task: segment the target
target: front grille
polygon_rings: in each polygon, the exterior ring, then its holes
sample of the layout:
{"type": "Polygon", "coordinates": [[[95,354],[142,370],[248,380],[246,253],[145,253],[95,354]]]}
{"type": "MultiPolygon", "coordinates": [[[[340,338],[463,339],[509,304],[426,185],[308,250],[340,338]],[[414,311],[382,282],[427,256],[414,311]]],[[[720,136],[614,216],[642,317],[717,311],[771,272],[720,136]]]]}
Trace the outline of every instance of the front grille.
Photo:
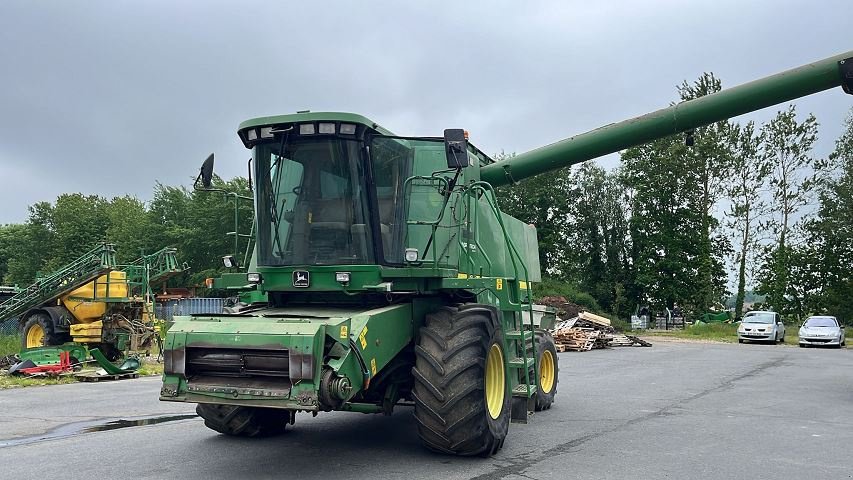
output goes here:
{"type": "Polygon", "coordinates": [[[187,347],[186,373],[188,377],[200,375],[206,376],[247,378],[252,377],[289,377],[289,350],[245,349],[199,348],[187,347]]]}
{"type": "Polygon", "coordinates": [[[819,342],[823,343],[832,341],[835,339],[827,338],[807,338],[803,340],[805,340],[811,342],[819,342]]]}

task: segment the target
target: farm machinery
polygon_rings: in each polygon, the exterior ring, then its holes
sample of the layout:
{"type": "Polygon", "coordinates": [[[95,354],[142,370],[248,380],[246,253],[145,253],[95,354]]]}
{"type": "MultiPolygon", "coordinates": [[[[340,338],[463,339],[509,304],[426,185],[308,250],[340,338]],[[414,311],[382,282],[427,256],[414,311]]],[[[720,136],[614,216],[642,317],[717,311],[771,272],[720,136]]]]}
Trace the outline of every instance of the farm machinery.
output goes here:
{"type": "Polygon", "coordinates": [[[0,322],[13,317],[18,317],[23,350],[59,346],[71,343],[81,346],[96,348],[110,360],[118,359],[124,351],[141,351],[149,348],[158,335],[154,325],[152,285],[164,282],[187,268],[177,262],[175,248],[165,248],[155,253],[143,256],[128,264],[120,265],[116,263],[114,245],[102,243],[61,268],[45,276],[38,277],[34,283],[22,289],[0,304],[0,322]]]}
{"type": "MultiPolygon", "coordinates": [[[[237,283],[252,288],[258,301],[240,303],[227,314],[177,317],[166,338],[161,400],[198,403],[197,411],[210,429],[229,435],[256,436],[280,433],[302,412],[342,411],[391,414],[396,405],[413,406],[420,438],[428,449],[449,454],[490,456],[502,447],[511,422],[527,422],[530,413],[549,409],[554,401],[559,371],[553,340],[536,321],[530,283],[541,280],[535,228],[501,212],[497,187],[670,135],[691,133],[694,128],[838,86],[853,94],[853,51],[582,134],[497,163],[470,143],[464,130],[447,129],[442,137],[400,137],[360,114],[309,112],[251,119],[238,126],[239,139],[252,153],[256,239],[253,262],[237,283]]],[[[214,165],[211,156],[198,174],[201,183],[209,187],[214,165]]]]}

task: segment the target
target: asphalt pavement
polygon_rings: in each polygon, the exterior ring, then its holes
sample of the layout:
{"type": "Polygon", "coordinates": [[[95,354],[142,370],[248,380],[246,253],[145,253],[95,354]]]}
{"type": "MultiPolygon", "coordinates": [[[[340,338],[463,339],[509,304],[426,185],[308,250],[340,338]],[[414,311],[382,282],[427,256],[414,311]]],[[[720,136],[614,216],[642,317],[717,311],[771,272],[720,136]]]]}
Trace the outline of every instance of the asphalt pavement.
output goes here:
{"type": "Polygon", "coordinates": [[[211,479],[221,478],[376,479],[534,479],[557,478],[635,479],[654,478],[701,479],[851,478],[850,447],[853,442],[852,350],[802,349],[786,346],[658,342],[651,348],[628,347],[560,354],[558,396],[553,409],[535,415],[527,425],[512,424],[504,449],[491,459],[449,457],[428,452],[420,446],[410,408],[402,408],[389,417],[351,413],[299,414],[294,428],[280,437],[261,439],[230,438],[208,430],[200,419],[192,417],[193,405],[158,402],[159,377],[106,383],[61,385],[0,391],[0,477],[17,480],[58,478],[211,479]]]}

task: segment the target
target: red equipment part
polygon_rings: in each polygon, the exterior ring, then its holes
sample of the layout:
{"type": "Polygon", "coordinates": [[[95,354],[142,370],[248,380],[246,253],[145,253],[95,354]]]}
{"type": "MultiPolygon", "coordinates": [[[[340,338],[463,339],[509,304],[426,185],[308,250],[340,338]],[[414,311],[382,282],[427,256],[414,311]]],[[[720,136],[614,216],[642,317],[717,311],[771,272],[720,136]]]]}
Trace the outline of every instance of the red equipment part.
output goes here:
{"type": "Polygon", "coordinates": [[[19,372],[26,375],[30,375],[39,373],[58,374],[72,371],[70,359],[70,352],[64,351],[59,354],[60,364],[44,365],[18,370],[19,372]]]}

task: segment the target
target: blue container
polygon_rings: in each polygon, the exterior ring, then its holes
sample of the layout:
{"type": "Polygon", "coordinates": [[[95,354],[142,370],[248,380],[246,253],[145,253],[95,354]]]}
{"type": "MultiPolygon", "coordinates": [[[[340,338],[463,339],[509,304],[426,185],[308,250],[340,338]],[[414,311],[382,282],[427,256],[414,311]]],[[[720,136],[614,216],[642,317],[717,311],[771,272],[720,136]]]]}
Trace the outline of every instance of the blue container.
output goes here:
{"type": "Polygon", "coordinates": [[[165,302],[158,302],[155,307],[155,314],[156,318],[168,322],[172,322],[174,316],[201,314],[211,314],[222,313],[226,299],[222,298],[185,298],[187,299],[173,300],[165,302]]]}

